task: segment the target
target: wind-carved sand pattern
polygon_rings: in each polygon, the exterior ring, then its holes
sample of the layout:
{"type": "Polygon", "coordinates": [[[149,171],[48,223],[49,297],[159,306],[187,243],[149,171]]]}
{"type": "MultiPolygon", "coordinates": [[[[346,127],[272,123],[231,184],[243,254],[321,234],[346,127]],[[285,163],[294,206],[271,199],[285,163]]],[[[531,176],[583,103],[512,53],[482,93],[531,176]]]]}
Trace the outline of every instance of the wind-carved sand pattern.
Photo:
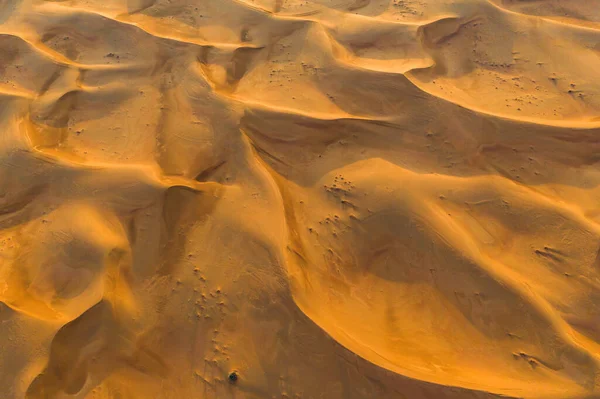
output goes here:
{"type": "Polygon", "coordinates": [[[0,397],[38,399],[233,398],[255,399],[598,398],[600,387],[600,0],[73,0],[7,0],[0,7],[0,397]]]}

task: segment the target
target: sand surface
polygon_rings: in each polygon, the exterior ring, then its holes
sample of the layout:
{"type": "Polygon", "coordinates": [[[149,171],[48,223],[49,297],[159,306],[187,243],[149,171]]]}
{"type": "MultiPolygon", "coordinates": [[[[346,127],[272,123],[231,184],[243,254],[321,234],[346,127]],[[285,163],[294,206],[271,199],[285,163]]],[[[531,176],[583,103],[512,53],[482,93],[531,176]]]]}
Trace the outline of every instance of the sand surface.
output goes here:
{"type": "Polygon", "coordinates": [[[600,398],[600,0],[0,0],[0,399],[375,399],[600,398]]]}

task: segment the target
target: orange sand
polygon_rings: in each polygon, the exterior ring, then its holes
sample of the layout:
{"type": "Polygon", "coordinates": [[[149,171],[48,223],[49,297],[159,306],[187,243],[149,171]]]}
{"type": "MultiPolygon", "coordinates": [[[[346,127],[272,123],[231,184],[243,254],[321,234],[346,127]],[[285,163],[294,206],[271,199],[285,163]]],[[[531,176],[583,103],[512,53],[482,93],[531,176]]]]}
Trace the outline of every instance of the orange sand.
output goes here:
{"type": "Polygon", "coordinates": [[[0,399],[243,399],[600,398],[600,0],[1,0],[0,13],[0,399]],[[227,378],[233,370],[240,377],[233,383],[227,378]]]}

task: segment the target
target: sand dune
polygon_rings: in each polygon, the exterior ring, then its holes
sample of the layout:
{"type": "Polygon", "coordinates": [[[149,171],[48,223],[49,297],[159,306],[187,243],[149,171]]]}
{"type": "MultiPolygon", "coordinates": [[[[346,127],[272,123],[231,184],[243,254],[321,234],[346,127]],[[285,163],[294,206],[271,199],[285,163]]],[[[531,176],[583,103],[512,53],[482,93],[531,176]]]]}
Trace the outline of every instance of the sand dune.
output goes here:
{"type": "Polygon", "coordinates": [[[0,3],[0,332],[0,398],[56,399],[211,398],[406,398],[600,398],[600,4],[599,0],[8,0],[0,3]]]}

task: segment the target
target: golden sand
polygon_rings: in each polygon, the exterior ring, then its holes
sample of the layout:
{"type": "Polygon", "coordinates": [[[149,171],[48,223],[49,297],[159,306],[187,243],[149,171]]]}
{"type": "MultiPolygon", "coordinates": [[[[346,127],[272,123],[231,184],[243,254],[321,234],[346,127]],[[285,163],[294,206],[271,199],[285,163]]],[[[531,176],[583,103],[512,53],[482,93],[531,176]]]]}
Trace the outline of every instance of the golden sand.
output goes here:
{"type": "Polygon", "coordinates": [[[0,0],[0,399],[327,399],[600,398],[600,0],[0,0]]]}

